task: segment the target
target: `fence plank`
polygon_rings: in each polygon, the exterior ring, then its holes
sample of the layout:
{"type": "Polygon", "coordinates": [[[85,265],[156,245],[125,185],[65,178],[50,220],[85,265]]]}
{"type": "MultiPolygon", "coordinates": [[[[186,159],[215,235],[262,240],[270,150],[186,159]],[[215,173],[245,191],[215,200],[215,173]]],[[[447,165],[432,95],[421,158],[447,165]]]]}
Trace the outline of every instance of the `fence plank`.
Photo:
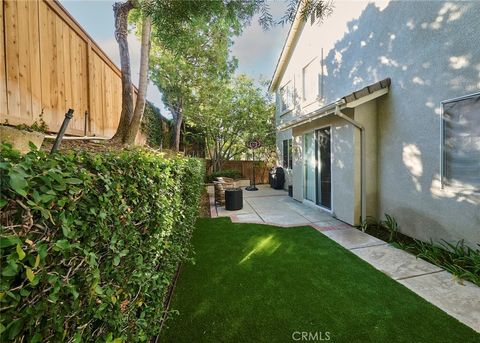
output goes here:
{"type": "Polygon", "coordinates": [[[29,1],[29,22],[30,26],[29,35],[30,50],[29,51],[30,57],[29,61],[31,68],[30,67],[31,89],[31,103],[33,119],[37,117],[42,111],[42,100],[41,74],[40,41],[38,33],[39,31],[39,4],[35,1],[29,1]]]}
{"type": "Polygon", "coordinates": [[[2,123],[6,119],[8,108],[7,98],[6,77],[6,69],[5,71],[6,64],[5,45],[4,16],[4,1],[0,0],[0,118],[2,123]]]}
{"type": "Polygon", "coordinates": [[[17,2],[17,29],[18,59],[19,90],[26,89],[27,96],[20,95],[19,117],[25,118],[25,121],[32,122],[33,117],[31,103],[31,75],[29,58],[30,58],[29,44],[30,26],[28,8],[29,10],[29,2],[17,2]]]}
{"type": "MultiPolygon", "coordinates": [[[[240,171],[245,179],[253,180],[253,162],[244,160],[239,161],[235,160],[228,161],[224,161],[222,165],[222,170],[236,170],[240,171]]],[[[264,184],[269,183],[269,168],[265,162],[261,161],[255,161],[255,182],[258,184],[264,184]]],[[[206,160],[206,174],[211,176],[213,169],[211,160],[206,160]]]]}
{"type": "Polygon", "coordinates": [[[20,115],[20,96],[19,63],[18,58],[19,54],[18,37],[18,20],[17,2],[9,2],[11,1],[5,3],[5,37],[6,41],[7,89],[8,113],[7,120],[13,120],[18,119],[20,115]]]}

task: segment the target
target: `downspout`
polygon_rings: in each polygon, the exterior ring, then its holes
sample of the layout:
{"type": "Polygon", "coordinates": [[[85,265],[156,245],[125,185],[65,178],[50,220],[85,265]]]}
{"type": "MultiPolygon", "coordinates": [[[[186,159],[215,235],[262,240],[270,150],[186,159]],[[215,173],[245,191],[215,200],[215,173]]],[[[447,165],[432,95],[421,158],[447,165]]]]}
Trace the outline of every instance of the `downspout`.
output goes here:
{"type": "Polygon", "coordinates": [[[360,143],[361,147],[360,152],[360,179],[361,177],[360,186],[360,190],[361,194],[360,203],[361,211],[360,224],[366,219],[366,167],[365,158],[366,154],[365,137],[365,129],[363,125],[347,116],[341,111],[340,106],[341,104],[345,104],[345,100],[342,99],[336,103],[335,111],[334,114],[339,117],[351,124],[355,127],[360,130],[360,143]]]}

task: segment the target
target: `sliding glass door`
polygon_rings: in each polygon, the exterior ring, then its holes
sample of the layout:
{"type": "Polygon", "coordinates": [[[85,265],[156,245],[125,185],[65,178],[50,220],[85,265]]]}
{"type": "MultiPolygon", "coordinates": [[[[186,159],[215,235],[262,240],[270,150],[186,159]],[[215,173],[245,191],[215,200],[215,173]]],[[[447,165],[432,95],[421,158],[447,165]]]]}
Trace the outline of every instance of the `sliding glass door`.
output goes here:
{"type": "Polygon", "coordinates": [[[305,199],[315,202],[315,188],[316,162],[316,149],[315,136],[313,132],[305,135],[304,143],[304,147],[305,155],[304,153],[305,175],[305,199]]]}
{"type": "Polygon", "coordinates": [[[330,210],[331,208],[331,134],[330,127],[326,127],[304,135],[304,159],[305,183],[304,198],[330,210]]]}
{"type": "Polygon", "coordinates": [[[317,185],[316,202],[317,204],[326,208],[331,209],[331,136],[330,127],[316,130],[317,146],[317,185]]]}

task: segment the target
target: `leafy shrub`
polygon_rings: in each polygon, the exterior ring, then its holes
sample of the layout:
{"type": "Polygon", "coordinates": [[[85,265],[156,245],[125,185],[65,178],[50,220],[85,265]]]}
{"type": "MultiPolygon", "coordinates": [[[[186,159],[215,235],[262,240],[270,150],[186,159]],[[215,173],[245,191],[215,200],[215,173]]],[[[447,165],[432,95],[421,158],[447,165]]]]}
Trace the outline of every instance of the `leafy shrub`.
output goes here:
{"type": "Polygon", "coordinates": [[[204,166],[200,160],[177,157],[168,159],[159,154],[142,149],[100,153],[74,152],[49,156],[43,152],[33,151],[23,156],[6,145],[1,145],[0,165],[1,197],[0,203],[1,215],[0,248],[1,260],[0,303],[2,310],[0,321],[0,341],[14,340],[27,342],[54,341],[100,341],[130,342],[147,341],[158,333],[160,319],[163,314],[164,298],[178,263],[186,259],[190,246],[190,237],[198,211],[198,201],[203,179],[204,166]]]}
{"type": "Polygon", "coordinates": [[[384,228],[389,231],[390,235],[389,239],[390,243],[396,237],[398,230],[398,224],[395,218],[388,214],[386,213],[384,214],[386,219],[380,222],[380,225],[384,228]]]}
{"type": "Polygon", "coordinates": [[[371,216],[367,216],[365,220],[360,223],[359,228],[364,232],[370,231],[370,230],[379,228],[385,230],[389,232],[389,236],[388,241],[391,242],[396,238],[398,231],[399,226],[395,218],[389,214],[385,213],[385,220],[378,221],[375,217],[371,216]]]}
{"type": "Polygon", "coordinates": [[[170,122],[166,118],[162,116],[160,110],[151,103],[147,101],[145,108],[144,115],[142,121],[141,128],[142,132],[146,135],[147,140],[147,144],[152,147],[159,148],[157,147],[169,148],[171,144],[171,137],[170,122]]]}
{"type": "Polygon", "coordinates": [[[415,254],[419,257],[447,270],[459,278],[470,281],[480,286],[480,244],[476,244],[479,248],[475,249],[465,245],[463,240],[453,244],[444,241],[437,245],[432,242],[428,243],[419,240],[415,240],[415,243],[405,247],[405,250],[409,251],[415,254]]]}
{"type": "Polygon", "coordinates": [[[378,227],[378,221],[372,216],[367,216],[360,224],[360,226],[359,226],[362,231],[362,232],[366,232],[369,228],[378,227]]]}
{"type": "Polygon", "coordinates": [[[241,172],[239,170],[235,170],[231,169],[233,170],[225,170],[214,172],[206,177],[206,182],[209,183],[213,182],[217,177],[228,177],[234,179],[238,179],[242,177],[243,176],[241,172]]]}
{"type": "Polygon", "coordinates": [[[373,217],[368,217],[361,223],[359,227],[363,232],[368,231],[368,233],[373,234],[382,239],[386,240],[374,230],[378,228],[389,233],[388,241],[394,246],[407,251],[446,270],[461,279],[470,281],[480,286],[480,244],[476,244],[479,248],[473,248],[465,244],[463,240],[458,241],[455,245],[443,240],[440,244],[434,244],[432,240],[428,243],[418,240],[410,238],[405,242],[405,236],[401,237],[398,231],[399,226],[395,218],[391,215],[385,214],[385,220],[378,221],[373,217]]]}

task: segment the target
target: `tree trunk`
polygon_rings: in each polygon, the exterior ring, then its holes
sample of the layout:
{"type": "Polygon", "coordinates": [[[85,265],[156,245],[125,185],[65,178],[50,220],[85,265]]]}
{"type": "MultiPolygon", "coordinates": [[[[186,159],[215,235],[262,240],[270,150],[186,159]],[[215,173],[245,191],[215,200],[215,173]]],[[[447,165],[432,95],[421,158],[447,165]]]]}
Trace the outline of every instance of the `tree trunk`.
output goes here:
{"type": "Polygon", "coordinates": [[[183,119],[183,112],[181,107],[180,105],[176,112],[174,127],[173,144],[174,150],[178,152],[179,150],[180,140],[181,134],[181,130],[183,119]]]}
{"type": "Polygon", "coordinates": [[[132,84],[130,59],[127,36],[128,38],[128,14],[134,7],[130,0],[123,2],[116,2],[113,6],[115,21],[115,38],[119,45],[122,81],[122,108],[119,125],[115,134],[112,139],[114,141],[123,142],[124,140],[133,115],[133,88],[132,84]]]}
{"type": "Polygon", "coordinates": [[[212,162],[214,172],[216,172],[221,170],[221,165],[220,158],[221,160],[220,151],[220,144],[218,139],[215,139],[215,140],[214,158],[212,162]]]}
{"type": "Polygon", "coordinates": [[[151,43],[150,44],[151,32],[151,16],[144,16],[142,24],[141,52],[140,65],[140,70],[138,92],[135,108],[132,119],[124,140],[125,143],[130,145],[134,143],[137,134],[139,130],[145,107],[146,99],[146,94],[148,83],[148,79],[149,59],[151,43]]]}

